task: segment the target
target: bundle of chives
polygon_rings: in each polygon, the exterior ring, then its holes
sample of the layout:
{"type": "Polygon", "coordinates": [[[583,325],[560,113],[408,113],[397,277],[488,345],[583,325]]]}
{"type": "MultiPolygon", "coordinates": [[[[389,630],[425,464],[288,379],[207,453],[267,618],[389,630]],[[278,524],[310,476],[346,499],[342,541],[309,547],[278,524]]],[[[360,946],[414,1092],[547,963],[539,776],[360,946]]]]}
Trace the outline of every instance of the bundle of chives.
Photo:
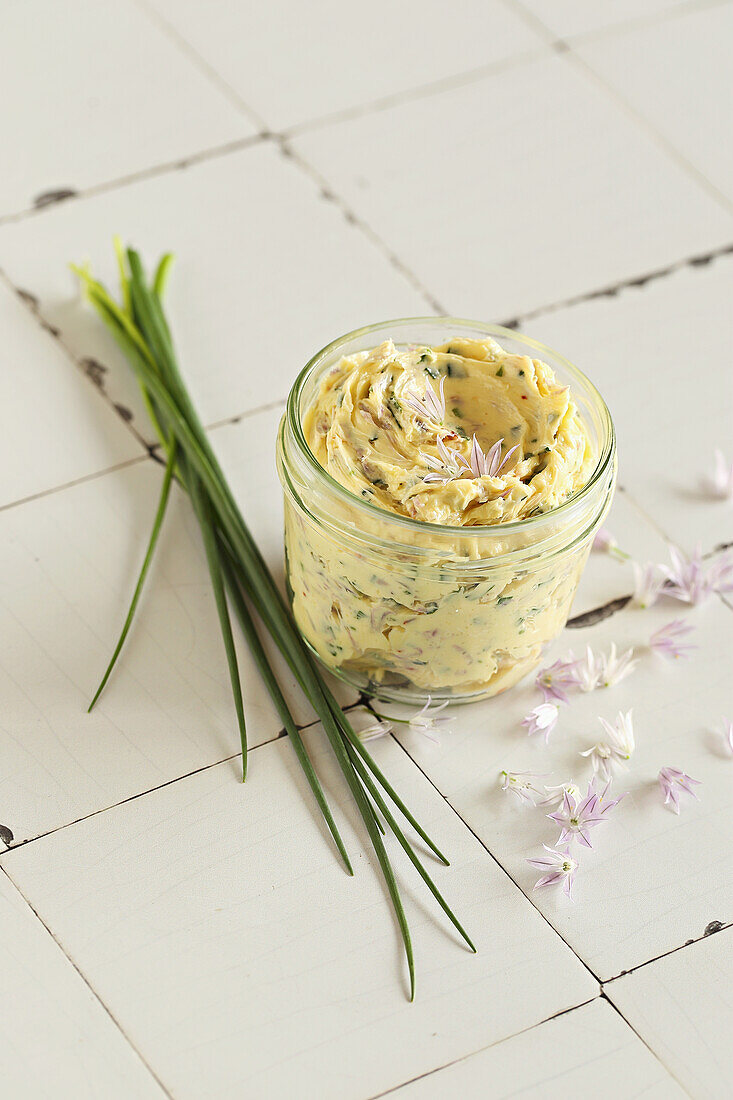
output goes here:
{"type": "Polygon", "coordinates": [[[199,522],[226,654],[242,746],[243,781],[246,777],[247,751],[244,706],[230,616],[233,610],[348,873],[354,872],[320,782],[264,650],[249,605],[280,650],[318,716],[373,845],[392,902],[404,944],[410,979],[410,1000],[414,999],[415,983],[414,960],[410,934],[393,869],[382,839],[387,825],[441,907],[473,952],[475,947],[435,885],[389,807],[388,798],[442,863],[449,862],[420,826],[363,745],[318,670],[293,621],[288,608],[243,519],[181,377],[161,297],[173,257],[168,253],[160,260],[152,281],[148,282],[139,254],[115,241],[121,284],[121,304],[85,269],[74,266],[90,302],[105,323],[135,372],[152,422],[166,457],[165,473],[151,535],[125,623],[110,662],[89,709],[93,707],[108,680],[129,631],[161,529],[174,477],[187,493],[199,522]]]}

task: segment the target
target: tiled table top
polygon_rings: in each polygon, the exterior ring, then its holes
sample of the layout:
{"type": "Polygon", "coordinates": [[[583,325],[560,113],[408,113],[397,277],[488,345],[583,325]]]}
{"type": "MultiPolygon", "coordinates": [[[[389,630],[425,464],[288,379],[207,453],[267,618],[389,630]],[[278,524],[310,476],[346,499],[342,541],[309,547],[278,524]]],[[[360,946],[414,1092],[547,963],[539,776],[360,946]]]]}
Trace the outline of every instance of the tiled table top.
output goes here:
{"type": "Polygon", "coordinates": [[[92,716],[85,705],[109,655],[137,571],[162,474],[143,407],[124,361],[79,296],[67,263],[88,258],[106,280],[115,278],[110,239],[117,232],[153,257],[167,248],[178,254],[169,302],[186,373],[215,447],[265,556],[281,579],[281,516],[273,443],[290,381],[312,352],[336,335],[367,321],[438,310],[510,323],[562,350],[600,385],[619,431],[619,491],[608,522],[622,546],[639,561],[665,559],[670,542],[715,556],[733,539],[733,508],[701,488],[716,445],[731,455],[733,232],[728,44],[733,27],[731,0],[501,0],[307,5],[188,0],[30,1],[3,12],[0,216],[0,302],[4,460],[0,472],[0,1020],[2,1100],[157,1097],[446,1097],[730,1097],[733,1012],[733,760],[720,733],[720,716],[732,713],[733,602],[716,597],[689,611],[664,598],[649,612],[610,603],[633,589],[631,564],[593,554],[555,652],[634,645],[640,665],[628,680],[573,702],[548,747],[528,741],[518,723],[537,700],[530,684],[486,704],[457,709],[437,746],[409,730],[373,744],[379,762],[453,858],[433,873],[478,943],[477,958],[462,948],[407,868],[397,861],[416,948],[418,1001],[409,1005],[397,933],[364,841],[329,771],[320,726],[282,673],[310,749],[322,762],[357,874],[346,879],[304,792],[302,775],[244,645],[239,647],[252,749],[248,784],[238,784],[238,738],[220,637],[198,534],[186,502],[175,493],[157,559],[119,668],[92,716]],[[634,707],[637,744],[623,805],[581,866],[574,902],[536,891],[527,859],[548,836],[542,811],[516,805],[497,786],[502,767],[584,779],[579,751],[596,739],[597,717],[634,707]],[[695,658],[667,666],[647,648],[651,632],[681,613],[695,628],[695,658]],[[677,818],[660,803],[654,777],[670,763],[701,780],[700,799],[677,818]]]}

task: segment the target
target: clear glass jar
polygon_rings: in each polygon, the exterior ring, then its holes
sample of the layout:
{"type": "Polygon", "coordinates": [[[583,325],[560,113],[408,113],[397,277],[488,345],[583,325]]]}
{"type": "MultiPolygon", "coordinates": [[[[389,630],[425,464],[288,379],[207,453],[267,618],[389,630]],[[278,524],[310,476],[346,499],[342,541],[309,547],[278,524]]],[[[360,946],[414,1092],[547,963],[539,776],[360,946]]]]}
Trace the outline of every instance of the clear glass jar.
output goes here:
{"type": "Polygon", "coordinates": [[[599,392],[578,369],[551,349],[499,326],[446,317],[391,320],[348,333],[318,352],[303,369],[290,392],[278,439],[278,471],[284,489],[286,576],[294,618],[312,652],[336,675],[366,693],[396,702],[424,702],[430,694],[433,700],[467,701],[487,697],[509,688],[539,663],[543,647],[563,629],[594,534],[608,511],[615,486],[616,448],[612,418],[599,392]],[[302,425],[303,414],[316,398],[322,376],[345,355],[372,348],[390,337],[399,349],[412,345],[442,345],[457,337],[496,339],[506,351],[543,360],[570,389],[589,433],[596,465],[585,486],[560,506],[544,514],[501,525],[452,527],[429,524],[385,511],[350,492],[328,474],[308,448],[302,425]]]}

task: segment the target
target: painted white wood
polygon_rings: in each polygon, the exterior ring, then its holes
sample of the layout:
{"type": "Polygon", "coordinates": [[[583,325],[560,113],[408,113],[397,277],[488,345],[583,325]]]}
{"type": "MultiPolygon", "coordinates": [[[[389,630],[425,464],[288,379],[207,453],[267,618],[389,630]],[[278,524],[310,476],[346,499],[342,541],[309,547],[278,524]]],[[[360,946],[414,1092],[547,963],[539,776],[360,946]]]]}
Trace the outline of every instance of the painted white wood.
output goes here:
{"type": "Polygon", "coordinates": [[[5,285],[0,284],[0,328],[3,332],[2,365],[0,372],[0,397],[3,459],[0,463],[0,507],[121,464],[143,454],[144,450],[117,415],[88,382],[50,333],[43,331],[27,309],[5,285]]]}
{"type": "Polygon", "coordinates": [[[672,540],[690,552],[699,540],[706,553],[722,542],[733,541],[733,502],[717,499],[703,481],[714,469],[714,449],[721,448],[733,462],[733,442],[729,428],[733,422],[733,371],[725,349],[733,345],[733,314],[729,306],[733,292],[733,256],[720,256],[704,266],[688,266],[639,287],[625,288],[613,297],[596,299],[540,317],[525,325],[528,333],[561,350],[591,377],[604,395],[614,418],[618,438],[619,480],[672,540]]]}
{"type": "Polygon", "coordinates": [[[266,4],[221,0],[212,5],[202,5],[194,0],[151,0],[151,5],[203,58],[273,130],[309,122],[340,111],[367,107],[381,100],[457,77],[541,47],[541,41],[510,6],[495,0],[457,0],[449,6],[434,0],[375,0],[366,8],[331,0],[313,0],[306,11],[294,12],[287,0],[271,0],[266,4]]]}
{"type": "Polygon", "coordinates": [[[730,44],[733,33],[733,8],[727,3],[693,9],[659,24],[635,29],[621,35],[610,35],[578,46],[580,56],[598,73],[644,118],[660,133],[733,204],[733,152],[725,136],[731,121],[730,44]]]}
{"type": "Polygon", "coordinates": [[[5,1100],[36,1100],[51,1096],[63,1100],[130,1100],[162,1100],[165,1094],[127,1040],[4,873],[0,872],[0,1020],[0,1062],[2,1066],[2,1094],[5,1100]]]}
{"type": "Polygon", "coordinates": [[[642,1097],[646,1100],[666,1100],[687,1095],[611,1006],[599,998],[592,1002],[396,1090],[393,1095],[403,1100],[440,1100],[449,1095],[468,1100],[503,1100],[520,1095],[541,1097],[545,1100],[565,1100],[570,1095],[592,1095],[600,1100],[614,1100],[621,1095],[629,1099],[642,1097]]]}
{"type": "MultiPolygon", "coordinates": [[[[690,0],[613,0],[613,4],[605,0],[520,0],[521,5],[558,37],[567,38],[579,35],[602,32],[630,23],[649,22],[656,33],[658,24],[666,17],[677,15],[679,9],[691,8],[690,0]]],[[[698,0],[698,6],[703,7],[710,0],[698,0]]]]}
{"type": "MultiPolygon", "coordinates": [[[[3,866],[29,897],[167,1087],[178,1097],[249,1095],[355,1098],[368,1097],[594,997],[598,985],[505,875],[394,741],[376,743],[375,755],[422,824],[448,850],[450,869],[428,858],[429,868],[477,942],[475,957],[460,942],[404,858],[394,856],[415,943],[418,999],[408,1003],[399,937],[384,890],[352,824],[353,814],[336,813],[357,873],[349,879],[324,834],[290,744],[279,740],[254,751],[247,785],[237,785],[227,765],[210,769],[4,855],[3,866]]],[[[319,726],[305,736],[330,794],[343,806],[345,800],[319,726]]]]}
{"type": "MultiPolygon", "coordinates": [[[[156,508],[162,468],[149,460],[0,513],[0,693],[4,699],[0,727],[0,822],[12,830],[18,843],[239,752],[239,738],[221,635],[197,525],[187,502],[175,486],[154,563],[133,626],[113,676],[91,716],[85,710],[111,655],[126,614],[156,508]]],[[[282,570],[280,489],[274,467],[274,442],[279,411],[272,410],[213,433],[255,536],[278,577],[282,570]]],[[[276,737],[282,725],[243,641],[238,647],[250,746],[276,737]]],[[[314,714],[281,662],[276,665],[298,724],[312,721],[314,714]]],[[[241,765],[237,757],[223,769],[234,783],[241,765]]],[[[342,687],[336,690],[343,703],[354,702],[357,693],[342,687]]]]}
{"type": "Polygon", "coordinates": [[[606,991],[608,996],[695,1100],[728,1100],[733,1074],[733,1051],[730,1041],[730,1023],[733,1012],[733,932],[728,928],[723,931],[650,964],[610,984],[606,991]]]}
{"type": "Polygon", "coordinates": [[[686,256],[729,242],[733,228],[732,216],[657,145],[597,82],[563,56],[553,55],[490,75],[479,82],[300,135],[293,144],[412,269],[449,313],[500,321],[655,269],[686,256]]]}
{"type": "Polygon", "coordinates": [[[51,0],[25,0],[3,6],[0,96],[6,107],[0,118],[0,146],[3,151],[3,170],[0,182],[0,217],[30,209],[41,195],[67,189],[81,191],[254,134],[257,128],[133,3],[120,4],[109,0],[77,0],[72,4],[58,4],[51,0]]]}
{"type": "Polygon", "coordinates": [[[78,287],[67,263],[89,259],[94,272],[113,289],[118,285],[112,238],[116,233],[140,248],[151,267],[164,251],[174,251],[177,260],[170,277],[167,300],[184,374],[205,425],[217,422],[285,398],[297,373],[317,350],[342,333],[381,318],[430,313],[426,300],[359,230],[346,222],[338,206],[324,198],[313,181],[269,143],[49,211],[40,217],[0,228],[0,265],[15,285],[32,291],[40,298],[42,315],[60,328],[64,340],[79,358],[93,357],[108,368],[104,384],[114,400],[133,410],[135,427],[151,441],[154,436],[132,374],[101,322],[79,303],[78,287]]]}
{"type": "Polygon", "coordinates": [[[568,943],[603,981],[702,935],[711,919],[723,919],[733,903],[733,808],[730,798],[733,758],[722,733],[721,717],[731,712],[730,655],[733,644],[733,613],[715,597],[693,611],[666,598],[647,612],[630,607],[593,626],[565,632],[547,653],[547,663],[572,651],[581,656],[587,643],[597,652],[607,652],[614,641],[620,652],[634,645],[640,664],[628,678],[608,689],[573,695],[571,706],[561,708],[559,722],[548,743],[529,737],[520,722],[541,699],[530,678],[506,695],[475,706],[455,709],[450,732],[442,732],[438,746],[421,734],[398,727],[397,736],[414,759],[568,943]],[[540,874],[525,861],[558,839],[559,829],[545,817],[552,807],[525,807],[499,788],[501,770],[536,773],[549,785],[573,780],[583,788],[592,773],[588,761],[578,754],[604,738],[598,715],[610,721],[632,707],[636,746],[628,772],[619,772],[612,789],[615,794],[629,793],[608,822],[593,831],[593,851],[577,848],[579,866],[572,903],[555,890],[532,890],[540,874]],[[696,628],[689,640],[699,648],[691,658],[668,662],[646,648],[652,632],[675,618],[683,618],[696,628]],[[677,767],[701,782],[698,802],[689,799],[678,818],[663,803],[656,776],[663,766],[677,767]]]}

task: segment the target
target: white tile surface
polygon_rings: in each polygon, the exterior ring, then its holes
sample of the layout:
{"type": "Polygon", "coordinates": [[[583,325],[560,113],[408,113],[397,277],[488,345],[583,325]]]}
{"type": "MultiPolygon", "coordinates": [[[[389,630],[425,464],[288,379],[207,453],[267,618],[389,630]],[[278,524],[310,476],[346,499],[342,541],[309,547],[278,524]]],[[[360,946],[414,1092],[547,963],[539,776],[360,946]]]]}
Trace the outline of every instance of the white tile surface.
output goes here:
{"type": "Polygon", "coordinates": [[[374,0],[367,9],[331,0],[312,0],[307,9],[294,18],[291,4],[284,0],[260,4],[247,0],[222,0],[205,5],[195,0],[150,0],[152,6],[273,129],[280,129],[421,87],[538,48],[541,42],[512,9],[497,0],[459,0],[448,6],[436,0],[374,0]]]}
{"type": "Polygon", "coordinates": [[[484,1100],[489,1094],[493,1100],[508,1100],[519,1095],[541,1097],[545,1100],[565,1100],[570,1095],[591,1095],[599,1100],[615,1100],[619,1095],[628,1100],[642,1096],[647,1100],[669,1100],[687,1095],[610,1005],[599,998],[592,1002],[397,1090],[394,1095],[403,1100],[443,1100],[447,1095],[467,1100],[484,1100]]]}
{"type": "Polygon", "coordinates": [[[25,0],[3,6],[2,61],[0,68],[0,96],[5,107],[0,118],[0,146],[3,150],[3,170],[0,182],[0,217],[30,208],[39,195],[61,189],[83,190],[253,134],[254,126],[132,3],[115,3],[111,0],[74,0],[73,4],[58,4],[51,0],[25,0]]]}
{"type": "Polygon", "coordinates": [[[534,15],[557,36],[565,38],[590,32],[601,31],[625,22],[648,21],[654,24],[654,29],[664,17],[676,13],[677,9],[691,7],[690,0],[615,0],[611,3],[606,0],[534,0],[519,0],[522,6],[534,15]]]}
{"type": "Polygon", "coordinates": [[[299,136],[295,146],[413,270],[447,311],[463,316],[502,320],[650,270],[696,251],[726,243],[733,232],[732,217],[659,148],[592,79],[562,57],[555,56],[514,67],[470,85],[299,136]]]}
{"type": "Polygon", "coordinates": [[[0,394],[3,460],[0,464],[0,507],[120,464],[144,453],[143,449],[118,416],[94,389],[50,334],[44,331],[10,289],[0,282],[0,329],[3,334],[0,394]]]}
{"type": "Polygon", "coordinates": [[[608,651],[613,640],[621,650],[638,646],[639,667],[627,679],[612,688],[573,696],[571,707],[564,708],[548,746],[528,738],[520,721],[542,698],[529,682],[494,700],[468,708],[456,708],[452,734],[444,733],[437,747],[417,733],[397,733],[408,751],[593,972],[605,980],[701,935],[709,921],[733,907],[733,807],[730,796],[733,779],[733,758],[719,730],[721,715],[730,713],[730,654],[733,643],[733,613],[716,598],[692,611],[666,598],[648,612],[627,608],[593,627],[565,632],[547,654],[548,663],[573,648],[578,655],[588,643],[597,651],[608,651]],[[618,775],[613,791],[630,793],[607,824],[594,831],[594,851],[580,850],[575,904],[551,890],[532,892],[539,873],[525,862],[557,839],[558,831],[544,816],[548,809],[523,807],[498,787],[501,769],[548,774],[547,784],[574,780],[584,787],[592,769],[578,753],[602,738],[598,714],[612,721],[618,711],[633,708],[637,747],[628,773],[618,775]],[[645,648],[653,630],[680,616],[696,626],[691,641],[700,648],[691,659],[668,663],[645,648]],[[677,818],[664,804],[656,779],[660,767],[677,766],[701,782],[699,803],[691,801],[677,818]]]}
{"type": "Polygon", "coordinates": [[[733,931],[728,928],[610,984],[606,991],[609,997],[695,1100],[727,1100],[733,1078],[733,1047],[730,1041],[730,1023],[733,1012],[733,931]]]}
{"type": "Polygon", "coordinates": [[[730,129],[733,92],[730,74],[730,43],[733,38],[733,5],[721,4],[692,11],[674,19],[616,36],[603,37],[579,47],[580,55],[627,101],[662,134],[733,203],[733,149],[724,136],[730,129]]]}
{"type": "MultiPolygon", "coordinates": [[[[398,938],[385,895],[348,819],[343,836],[356,861],[356,878],[346,877],[319,827],[290,745],[280,740],[255,751],[246,788],[235,783],[227,766],[214,768],[3,856],[3,866],[28,895],[166,1085],[178,1097],[251,1095],[352,1098],[370,1096],[595,996],[597,984],[523,898],[399,747],[392,740],[375,745],[376,755],[421,822],[446,845],[453,866],[434,870],[439,886],[460,900],[460,915],[477,939],[478,956],[461,947],[418,880],[396,860],[416,947],[417,1001],[408,1004],[398,938]]],[[[318,729],[306,738],[333,789],[330,750],[318,747],[318,729]]]]}
{"type": "Polygon", "coordinates": [[[621,551],[631,556],[629,560],[623,560],[604,551],[593,550],[589,557],[571,608],[570,619],[604,605],[610,601],[629,595],[634,590],[634,576],[631,559],[643,562],[651,560],[666,560],[666,548],[655,525],[623,490],[617,488],[610,512],[603,525],[615,537],[621,551]]]}
{"type": "Polygon", "coordinates": [[[733,537],[733,504],[713,498],[700,484],[713,467],[713,451],[719,446],[733,459],[730,427],[733,422],[733,371],[727,350],[733,345],[733,315],[729,306],[733,292],[733,256],[723,256],[702,267],[687,267],[640,287],[624,289],[613,297],[596,299],[540,317],[526,325],[527,332],[563,352],[590,376],[604,395],[616,423],[619,455],[619,483],[627,488],[669,537],[691,550],[699,540],[707,550],[733,537]],[[683,446],[686,458],[677,459],[683,446]]]}
{"type": "Polygon", "coordinates": [[[162,1100],[164,1094],[131,1046],[5,875],[0,870],[0,1022],[0,1060],[2,1064],[2,1093],[5,1100],[33,1100],[51,1096],[61,1100],[130,1100],[162,1100]]]}
{"type": "Polygon", "coordinates": [[[376,319],[430,312],[425,300],[359,230],[346,222],[336,205],[323,199],[313,182],[270,143],[49,211],[40,217],[0,228],[0,265],[15,284],[39,296],[42,314],[60,328],[65,341],[79,357],[93,357],[109,368],[104,384],[113,398],[134,411],[136,427],[153,438],[132,374],[99,321],[79,305],[76,281],[68,269],[69,261],[90,258],[94,271],[115,288],[118,279],[110,240],[115,233],[139,245],[151,266],[165,250],[177,253],[167,298],[184,373],[205,424],[215,422],[285,397],[297,373],[315,351],[340,334],[376,319]]]}
{"type": "MultiPolygon", "coordinates": [[[[161,469],[147,462],[0,513],[0,612],[3,642],[0,664],[2,688],[0,818],[20,842],[239,751],[239,739],[219,628],[195,521],[176,490],[136,620],[116,670],[92,715],[85,710],[112,652],[127,609],[155,511],[161,469]]],[[[251,744],[276,736],[281,725],[244,646],[239,650],[251,744]]],[[[235,759],[224,769],[234,783],[240,764],[235,759]]],[[[311,712],[300,702],[299,718],[307,720],[311,712]]],[[[298,697],[288,678],[289,696],[298,697]]]]}

